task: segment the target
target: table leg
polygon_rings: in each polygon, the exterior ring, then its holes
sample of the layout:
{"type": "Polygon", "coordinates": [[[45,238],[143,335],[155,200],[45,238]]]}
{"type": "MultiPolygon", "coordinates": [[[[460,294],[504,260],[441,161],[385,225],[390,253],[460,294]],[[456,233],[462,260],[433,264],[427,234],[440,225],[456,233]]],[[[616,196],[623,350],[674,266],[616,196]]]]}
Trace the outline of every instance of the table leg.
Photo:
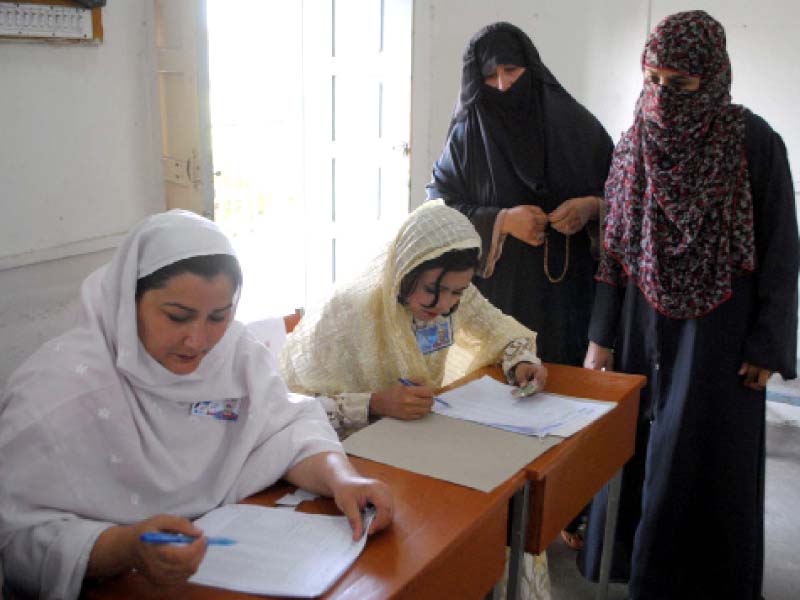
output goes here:
{"type": "Polygon", "coordinates": [[[507,600],[518,600],[520,591],[520,584],[524,567],[523,563],[527,531],[530,491],[530,482],[526,482],[522,488],[515,493],[511,500],[511,522],[508,580],[507,585],[507,600]]]}
{"type": "Polygon", "coordinates": [[[609,482],[609,491],[607,505],[607,513],[604,534],[599,577],[595,596],[596,600],[605,600],[607,598],[614,544],[616,524],[620,500],[622,477],[622,469],[620,469],[609,482]]]}

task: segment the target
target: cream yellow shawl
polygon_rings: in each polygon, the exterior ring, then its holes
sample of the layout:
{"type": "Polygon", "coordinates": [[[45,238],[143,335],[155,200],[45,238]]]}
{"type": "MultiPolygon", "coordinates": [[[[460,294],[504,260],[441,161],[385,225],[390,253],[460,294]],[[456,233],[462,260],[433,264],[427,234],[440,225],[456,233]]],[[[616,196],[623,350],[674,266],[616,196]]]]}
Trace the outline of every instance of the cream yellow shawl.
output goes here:
{"type": "Polygon", "coordinates": [[[536,334],[490,304],[473,285],[468,286],[453,317],[454,344],[446,350],[423,355],[418,348],[412,325],[412,314],[396,300],[403,277],[420,264],[455,249],[480,248],[480,238],[469,220],[462,214],[437,200],[425,204],[410,214],[389,246],[360,277],[337,290],[320,310],[307,314],[287,340],[280,357],[281,369],[289,389],[300,392],[329,395],[344,392],[371,392],[395,385],[399,377],[418,377],[434,388],[479,367],[499,362],[504,348],[514,338],[529,338],[534,351],[536,334]]]}

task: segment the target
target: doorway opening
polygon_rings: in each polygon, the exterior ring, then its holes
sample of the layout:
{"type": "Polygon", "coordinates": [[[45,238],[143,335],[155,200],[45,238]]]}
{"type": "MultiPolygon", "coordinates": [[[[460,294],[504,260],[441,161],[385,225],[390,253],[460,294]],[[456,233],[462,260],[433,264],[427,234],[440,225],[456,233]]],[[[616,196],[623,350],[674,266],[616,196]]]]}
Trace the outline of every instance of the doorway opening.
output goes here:
{"type": "Polygon", "coordinates": [[[207,0],[207,16],[211,144],[214,168],[214,218],[234,242],[246,278],[236,317],[245,322],[288,313],[323,300],[336,283],[359,271],[408,211],[408,146],[410,119],[411,0],[308,0],[280,3],[257,0],[207,0]]]}

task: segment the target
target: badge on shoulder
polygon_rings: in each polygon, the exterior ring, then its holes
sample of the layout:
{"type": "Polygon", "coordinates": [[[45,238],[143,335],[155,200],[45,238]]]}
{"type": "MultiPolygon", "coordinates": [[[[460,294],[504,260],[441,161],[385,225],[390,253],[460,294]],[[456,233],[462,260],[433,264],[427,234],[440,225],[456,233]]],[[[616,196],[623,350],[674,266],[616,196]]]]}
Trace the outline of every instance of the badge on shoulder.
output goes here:
{"type": "Polygon", "coordinates": [[[446,319],[427,326],[416,329],[415,334],[420,351],[424,354],[428,354],[439,350],[451,346],[453,342],[452,335],[451,320],[449,316],[446,319]]]}

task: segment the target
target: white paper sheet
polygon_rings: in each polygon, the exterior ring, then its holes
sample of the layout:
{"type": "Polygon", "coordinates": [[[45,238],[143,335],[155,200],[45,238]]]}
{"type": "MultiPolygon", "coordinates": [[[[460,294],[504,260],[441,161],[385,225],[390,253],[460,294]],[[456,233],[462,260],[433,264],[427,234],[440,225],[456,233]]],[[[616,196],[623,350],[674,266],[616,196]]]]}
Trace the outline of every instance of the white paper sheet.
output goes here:
{"type": "Polygon", "coordinates": [[[274,503],[278,506],[288,506],[295,507],[305,501],[309,501],[317,498],[318,495],[298,487],[298,489],[294,492],[288,493],[280,498],[274,503]]]}
{"type": "Polygon", "coordinates": [[[563,437],[569,437],[613,408],[616,403],[567,396],[545,392],[540,392],[524,398],[515,398],[511,393],[515,388],[500,382],[487,375],[443,394],[439,397],[450,405],[434,403],[433,411],[442,415],[475,422],[517,433],[540,437],[548,435],[563,437]]]}
{"type": "MultiPolygon", "coordinates": [[[[207,536],[220,536],[235,539],[237,543],[231,546],[210,546],[197,572],[190,578],[189,582],[249,593],[307,598],[320,596],[332,586],[363,550],[367,539],[366,534],[357,542],[352,541],[352,531],[345,516],[314,515],[253,505],[233,504],[212,510],[195,522],[207,536]]],[[[365,531],[374,515],[367,512],[365,531]]]]}

